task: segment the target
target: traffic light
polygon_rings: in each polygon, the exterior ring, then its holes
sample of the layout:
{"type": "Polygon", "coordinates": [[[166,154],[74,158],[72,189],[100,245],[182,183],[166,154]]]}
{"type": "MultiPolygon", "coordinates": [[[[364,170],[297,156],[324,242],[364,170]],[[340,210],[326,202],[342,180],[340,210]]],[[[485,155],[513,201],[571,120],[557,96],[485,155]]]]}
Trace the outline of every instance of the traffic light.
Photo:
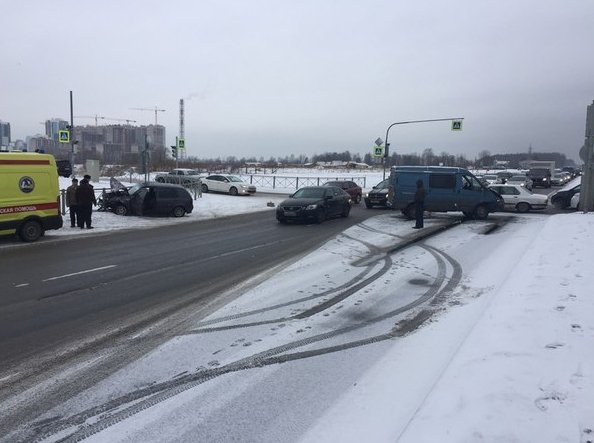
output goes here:
{"type": "Polygon", "coordinates": [[[172,150],[171,154],[173,158],[177,158],[177,147],[175,146],[171,146],[171,152],[172,150]]]}

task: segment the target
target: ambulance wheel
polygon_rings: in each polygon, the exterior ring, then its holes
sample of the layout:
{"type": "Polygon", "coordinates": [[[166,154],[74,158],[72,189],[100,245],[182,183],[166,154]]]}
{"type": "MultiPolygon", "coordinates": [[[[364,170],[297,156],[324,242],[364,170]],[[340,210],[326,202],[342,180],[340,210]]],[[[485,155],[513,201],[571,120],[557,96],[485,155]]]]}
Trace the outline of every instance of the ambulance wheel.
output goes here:
{"type": "Polygon", "coordinates": [[[19,236],[23,241],[27,242],[31,242],[36,241],[43,233],[42,225],[38,222],[33,220],[29,220],[22,225],[19,230],[19,236]]]}

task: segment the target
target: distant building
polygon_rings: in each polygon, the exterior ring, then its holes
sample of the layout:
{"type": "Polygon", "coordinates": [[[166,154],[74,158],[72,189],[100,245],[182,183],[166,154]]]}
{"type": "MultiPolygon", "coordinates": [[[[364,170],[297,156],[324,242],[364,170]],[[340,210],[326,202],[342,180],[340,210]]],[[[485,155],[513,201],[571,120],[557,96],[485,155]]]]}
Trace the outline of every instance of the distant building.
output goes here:
{"type": "Polygon", "coordinates": [[[45,133],[46,137],[52,140],[58,141],[58,131],[67,129],[68,124],[69,125],[68,121],[58,118],[54,118],[50,120],[46,120],[45,125],[45,133]]]}
{"type": "Polygon", "coordinates": [[[134,163],[139,160],[141,153],[145,149],[145,145],[148,141],[148,149],[152,158],[156,160],[161,160],[165,158],[165,148],[166,134],[165,127],[161,125],[135,126],[127,125],[79,126],[74,126],[73,139],[77,140],[75,162],[79,163],[89,159],[96,159],[101,160],[106,164],[134,163]]]}
{"type": "Polygon", "coordinates": [[[4,122],[0,120],[0,147],[4,148],[8,148],[11,142],[11,138],[10,123],[6,122],[4,122]]]}

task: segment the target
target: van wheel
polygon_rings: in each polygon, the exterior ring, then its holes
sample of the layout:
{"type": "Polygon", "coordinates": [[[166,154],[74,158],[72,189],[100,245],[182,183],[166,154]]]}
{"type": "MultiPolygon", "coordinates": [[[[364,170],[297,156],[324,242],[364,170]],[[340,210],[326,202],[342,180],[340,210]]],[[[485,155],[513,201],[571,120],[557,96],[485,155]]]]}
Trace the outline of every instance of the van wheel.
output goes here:
{"type": "Polygon", "coordinates": [[[174,208],[172,212],[174,217],[182,217],[184,216],[186,212],[184,208],[182,207],[178,206],[174,208]]]}
{"type": "Polygon", "coordinates": [[[113,211],[116,215],[123,216],[127,215],[127,208],[123,205],[118,205],[114,207],[113,211]]]}
{"type": "Polygon", "coordinates": [[[479,220],[483,220],[487,219],[489,212],[486,206],[484,205],[480,205],[475,208],[474,213],[474,218],[479,220]]]}
{"type": "Polygon", "coordinates": [[[43,233],[43,229],[40,223],[36,221],[31,220],[26,222],[20,227],[19,232],[19,236],[23,241],[28,242],[32,242],[37,240],[43,233]]]}
{"type": "Polygon", "coordinates": [[[525,213],[529,211],[530,210],[530,206],[528,203],[524,202],[521,202],[516,205],[516,210],[521,213],[525,213]]]}

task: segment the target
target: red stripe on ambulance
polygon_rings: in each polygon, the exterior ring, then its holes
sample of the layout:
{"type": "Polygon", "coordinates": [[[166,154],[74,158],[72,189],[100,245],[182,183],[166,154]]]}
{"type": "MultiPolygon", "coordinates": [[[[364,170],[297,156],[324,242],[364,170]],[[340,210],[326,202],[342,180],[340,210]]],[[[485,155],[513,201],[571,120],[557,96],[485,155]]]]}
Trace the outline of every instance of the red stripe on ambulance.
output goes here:
{"type": "Polygon", "coordinates": [[[58,209],[58,205],[57,201],[52,203],[34,204],[22,205],[14,206],[0,207],[0,214],[8,214],[15,213],[30,212],[44,210],[54,209],[58,209]]]}
{"type": "Polygon", "coordinates": [[[32,159],[22,160],[0,159],[0,164],[5,165],[48,165],[51,163],[47,160],[38,160],[40,159],[34,160],[32,159]]]}

